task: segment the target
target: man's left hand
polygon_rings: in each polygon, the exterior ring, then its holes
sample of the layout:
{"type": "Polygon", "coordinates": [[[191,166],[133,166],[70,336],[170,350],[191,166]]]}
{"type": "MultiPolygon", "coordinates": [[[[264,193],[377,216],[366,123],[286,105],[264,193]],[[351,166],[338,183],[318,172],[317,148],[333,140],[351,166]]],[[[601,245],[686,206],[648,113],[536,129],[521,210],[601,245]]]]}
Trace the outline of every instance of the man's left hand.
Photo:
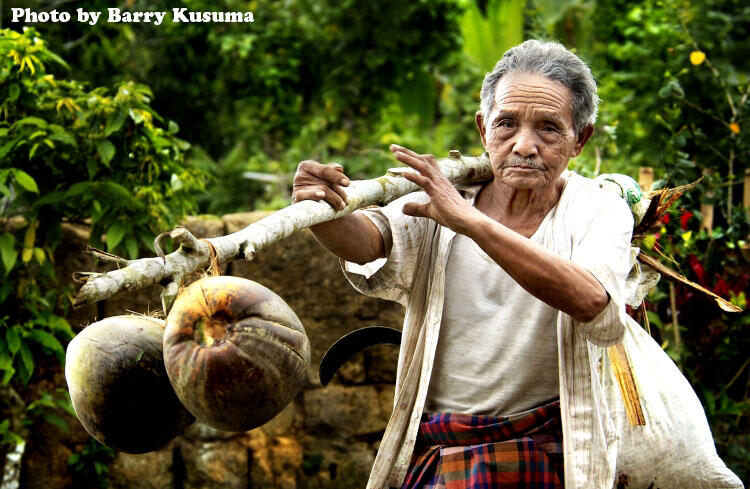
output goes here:
{"type": "Polygon", "coordinates": [[[462,197],[452,184],[442,173],[434,156],[430,154],[419,154],[407,148],[392,143],[390,148],[397,160],[417,171],[403,173],[404,177],[423,188],[431,200],[426,204],[410,203],[404,204],[403,213],[410,216],[430,218],[460,234],[467,224],[467,219],[473,212],[479,212],[462,197]]]}

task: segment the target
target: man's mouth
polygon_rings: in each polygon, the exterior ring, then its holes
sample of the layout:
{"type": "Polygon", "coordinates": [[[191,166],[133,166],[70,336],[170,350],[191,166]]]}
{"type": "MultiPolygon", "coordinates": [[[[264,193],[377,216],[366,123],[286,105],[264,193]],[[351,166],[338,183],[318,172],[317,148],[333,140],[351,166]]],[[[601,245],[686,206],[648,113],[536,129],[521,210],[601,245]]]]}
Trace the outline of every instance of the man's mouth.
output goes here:
{"type": "Polygon", "coordinates": [[[515,158],[507,162],[502,168],[511,168],[521,170],[536,170],[543,171],[547,169],[543,163],[528,159],[515,158]]]}

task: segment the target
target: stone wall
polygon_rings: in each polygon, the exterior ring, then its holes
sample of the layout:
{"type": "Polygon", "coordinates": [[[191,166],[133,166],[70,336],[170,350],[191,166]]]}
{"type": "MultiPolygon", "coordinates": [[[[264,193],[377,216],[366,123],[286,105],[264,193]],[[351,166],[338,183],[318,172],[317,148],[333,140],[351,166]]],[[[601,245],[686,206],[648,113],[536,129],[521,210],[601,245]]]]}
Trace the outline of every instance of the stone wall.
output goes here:
{"type": "MultiPolygon", "coordinates": [[[[225,274],[245,277],[261,283],[281,296],[299,316],[306,329],[312,348],[312,363],[304,391],[279,415],[264,426],[245,433],[225,433],[201,424],[193,425],[161,451],[140,455],[118,453],[109,467],[110,487],[128,489],[268,488],[293,489],[333,488],[363,488],[392,408],[397,351],[395,346],[378,346],[354,356],[324,389],[319,382],[317,370],[321,357],[334,341],[348,332],[364,326],[381,325],[401,328],[403,309],[397,304],[365,297],[357,293],[343,277],[336,258],[321,248],[307,229],[259,252],[253,262],[236,261],[223,268],[225,274]]],[[[24,463],[21,487],[52,489],[74,487],[66,462],[70,454],[80,449],[89,438],[74,418],[68,418],[72,429],[66,433],[48,426],[38,428],[32,433],[24,463]]],[[[160,309],[159,290],[155,287],[133,294],[122,294],[109,300],[73,312],[69,319],[76,329],[101,318],[133,311],[145,313],[160,309]]],[[[64,243],[58,248],[59,277],[70,277],[72,270],[96,270],[98,265],[81,253],[87,239],[85,227],[66,226],[64,243]]],[[[265,214],[258,212],[228,215],[221,218],[189,218],[184,224],[199,237],[217,236],[237,231],[265,214]]],[[[35,387],[52,391],[56,385],[65,387],[62,371],[55,371],[35,387]]]]}

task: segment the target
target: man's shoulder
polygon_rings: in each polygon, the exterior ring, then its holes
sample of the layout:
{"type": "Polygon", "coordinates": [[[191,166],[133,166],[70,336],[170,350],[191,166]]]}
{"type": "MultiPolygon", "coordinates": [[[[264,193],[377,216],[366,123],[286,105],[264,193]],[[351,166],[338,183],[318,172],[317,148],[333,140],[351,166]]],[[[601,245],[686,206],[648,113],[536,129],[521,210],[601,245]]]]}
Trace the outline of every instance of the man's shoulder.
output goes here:
{"type": "Polygon", "coordinates": [[[632,214],[626,200],[612,191],[604,189],[596,179],[583,176],[569,169],[563,176],[567,182],[561,201],[566,211],[583,216],[595,216],[604,214],[615,218],[632,220],[632,214]]]}
{"type": "Polygon", "coordinates": [[[564,176],[566,180],[566,189],[573,190],[572,195],[575,201],[579,201],[600,202],[604,204],[614,205],[618,207],[628,207],[627,201],[622,197],[613,192],[602,187],[601,183],[598,179],[583,176],[569,169],[564,176]]]}

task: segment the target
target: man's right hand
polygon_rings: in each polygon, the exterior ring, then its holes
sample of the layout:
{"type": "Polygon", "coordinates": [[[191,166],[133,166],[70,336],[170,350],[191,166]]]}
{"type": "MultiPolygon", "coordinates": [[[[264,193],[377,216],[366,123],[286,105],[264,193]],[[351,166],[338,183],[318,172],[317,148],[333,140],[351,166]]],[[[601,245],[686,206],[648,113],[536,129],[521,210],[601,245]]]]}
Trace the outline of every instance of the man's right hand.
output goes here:
{"type": "Polygon", "coordinates": [[[312,160],[306,160],[299,163],[293,182],[292,201],[296,203],[305,200],[323,200],[333,207],[337,211],[344,209],[349,202],[344,187],[349,185],[350,181],[343,172],[343,167],[337,163],[322,164],[312,160]]]}
{"type": "MultiPolygon", "coordinates": [[[[356,212],[333,220],[314,225],[310,227],[316,238],[324,247],[341,258],[356,263],[363,264],[385,256],[385,244],[379,230],[366,216],[356,212]]],[[[305,200],[323,200],[329,204],[337,211],[344,209],[349,202],[345,189],[351,183],[343,172],[343,167],[335,162],[325,165],[315,161],[307,160],[299,164],[294,178],[292,200],[298,202],[305,200]]]]}

